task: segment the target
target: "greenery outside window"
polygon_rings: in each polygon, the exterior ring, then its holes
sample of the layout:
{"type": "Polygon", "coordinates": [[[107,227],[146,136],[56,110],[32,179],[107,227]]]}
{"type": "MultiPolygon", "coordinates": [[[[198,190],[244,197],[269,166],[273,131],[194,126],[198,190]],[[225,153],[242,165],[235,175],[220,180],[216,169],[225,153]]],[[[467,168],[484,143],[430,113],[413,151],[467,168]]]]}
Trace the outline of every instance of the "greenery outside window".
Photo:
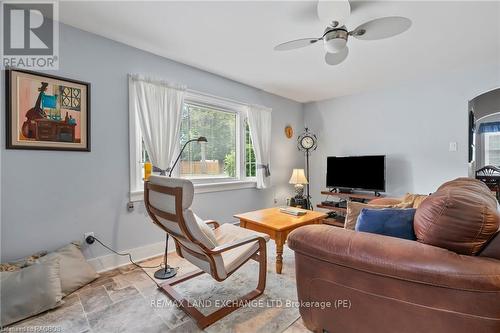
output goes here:
{"type": "MultiPolygon", "coordinates": [[[[254,181],[256,167],[255,156],[246,116],[246,107],[242,104],[231,102],[213,97],[190,93],[186,96],[183,108],[179,141],[181,148],[188,140],[202,136],[207,138],[208,143],[189,143],[176,166],[179,177],[191,179],[195,184],[204,184],[237,181],[254,181]]],[[[144,176],[143,163],[149,160],[147,153],[142,142],[141,147],[141,180],[144,176]]]]}
{"type": "Polygon", "coordinates": [[[246,177],[255,177],[256,175],[256,162],[254,150],[253,145],[251,138],[249,126],[247,121],[245,119],[245,167],[246,177]]]}
{"type": "Polygon", "coordinates": [[[233,112],[219,109],[215,107],[186,102],[183,108],[180,135],[180,146],[183,146],[188,140],[202,136],[206,137],[209,142],[198,144],[189,144],[186,148],[181,157],[179,165],[179,173],[181,177],[197,179],[198,178],[234,178],[237,176],[236,153],[237,149],[236,144],[238,114],[233,112]]]}

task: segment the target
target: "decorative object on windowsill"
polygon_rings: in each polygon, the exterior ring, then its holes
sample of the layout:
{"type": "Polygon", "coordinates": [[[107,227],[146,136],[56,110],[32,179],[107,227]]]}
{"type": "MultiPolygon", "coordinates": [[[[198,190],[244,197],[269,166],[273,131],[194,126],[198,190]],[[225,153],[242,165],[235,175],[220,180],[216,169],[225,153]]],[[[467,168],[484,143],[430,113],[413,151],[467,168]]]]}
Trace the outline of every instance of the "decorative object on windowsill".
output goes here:
{"type": "MultiPolygon", "coordinates": [[[[304,132],[298,136],[297,143],[297,147],[299,151],[305,152],[306,160],[306,179],[310,179],[309,172],[309,156],[311,152],[317,149],[317,137],[313,133],[309,132],[308,128],[306,127],[304,132]]],[[[310,193],[309,183],[307,183],[306,204],[306,209],[313,209],[310,199],[311,198],[310,193]]]]}
{"type": "Polygon", "coordinates": [[[288,139],[292,138],[293,134],[293,130],[292,126],[288,125],[285,128],[285,134],[288,139]]]}
{"type": "Polygon", "coordinates": [[[7,104],[6,117],[7,149],[57,150],[74,151],[90,151],[90,83],[40,73],[21,70],[5,70],[6,76],[5,82],[7,90],[6,97],[7,104]]]}
{"type": "MultiPolygon", "coordinates": [[[[158,279],[168,279],[174,277],[177,273],[177,268],[172,267],[168,265],[168,247],[169,235],[170,234],[166,233],[166,240],[164,258],[164,268],[159,269],[154,273],[154,277],[158,279]]],[[[182,154],[188,144],[192,142],[206,143],[207,141],[206,137],[201,136],[197,138],[189,140],[184,144],[173,165],[166,170],[161,171],[160,175],[166,175],[166,171],[168,171],[168,176],[171,177],[172,173],[182,154]]]]}
{"type": "Polygon", "coordinates": [[[152,173],[152,163],[148,161],[144,163],[144,180],[148,180],[152,173]]]}

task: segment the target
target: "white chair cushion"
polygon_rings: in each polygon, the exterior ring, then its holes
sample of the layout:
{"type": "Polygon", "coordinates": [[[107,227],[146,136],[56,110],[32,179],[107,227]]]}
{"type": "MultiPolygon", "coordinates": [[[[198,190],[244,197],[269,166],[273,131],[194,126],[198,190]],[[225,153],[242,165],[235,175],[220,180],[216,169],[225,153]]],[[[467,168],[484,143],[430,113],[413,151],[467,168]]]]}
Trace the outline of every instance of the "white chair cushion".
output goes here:
{"type": "MultiPolygon", "coordinates": [[[[231,250],[221,253],[225,273],[228,275],[254,254],[258,250],[259,246],[258,240],[235,248],[231,250]]],[[[229,243],[235,242],[256,235],[264,238],[266,242],[270,239],[269,235],[239,227],[232,224],[227,223],[214,230],[216,240],[219,246],[229,243]]],[[[222,270],[217,267],[218,272],[222,270]]]]}
{"type": "MultiPolygon", "coordinates": [[[[189,179],[173,178],[165,176],[151,175],[149,179],[150,183],[153,184],[169,187],[181,187],[183,191],[182,202],[182,209],[186,209],[190,207],[193,201],[194,195],[194,185],[189,179]]],[[[175,199],[173,196],[164,194],[158,192],[150,191],[150,201],[152,205],[156,208],[169,213],[175,214],[175,199]]]]}

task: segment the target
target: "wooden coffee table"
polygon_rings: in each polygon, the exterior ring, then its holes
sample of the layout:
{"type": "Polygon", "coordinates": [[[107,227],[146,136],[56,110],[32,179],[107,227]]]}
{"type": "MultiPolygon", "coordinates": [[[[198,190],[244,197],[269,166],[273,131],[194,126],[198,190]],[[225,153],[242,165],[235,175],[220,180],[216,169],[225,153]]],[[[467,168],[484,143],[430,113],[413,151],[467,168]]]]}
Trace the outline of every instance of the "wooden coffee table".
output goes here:
{"type": "Polygon", "coordinates": [[[295,216],[283,213],[279,211],[279,208],[275,207],[235,215],[233,216],[240,220],[240,227],[268,234],[276,243],[276,272],[281,275],[282,269],[282,261],[283,247],[287,237],[290,232],[295,229],[302,226],[312,224],[321,224],[323,219],[327,218],[327,214],[314,211],[308,211],[304,216],[295,216]]]}

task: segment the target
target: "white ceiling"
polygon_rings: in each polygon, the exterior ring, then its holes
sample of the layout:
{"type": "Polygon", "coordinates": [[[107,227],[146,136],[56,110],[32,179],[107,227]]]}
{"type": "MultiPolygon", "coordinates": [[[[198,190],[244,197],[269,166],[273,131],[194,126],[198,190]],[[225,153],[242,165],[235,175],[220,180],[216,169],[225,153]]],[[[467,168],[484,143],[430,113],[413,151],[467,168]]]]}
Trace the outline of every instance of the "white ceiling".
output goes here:
{"type": "Polygon", "coordinates": [[[396,15],[409,17],[414,23],[407,32],[389,39],[376,41],[362,41],[351,38],[348,43],[350,50],[347,60],[335,67],[324,64],[324,49],[321,43],[301,49],[284,52],[272,51],[276,44],[293,39],[321,36],[325,27],[316,17],[316,2],[262,2],[168,2],[162,1],[86,2],[64,2],[60,4],[60,18],[62,22],[153,53],[301,102],[315,101],[359,92],[407,80],[480,64],[500,63],[500,2],[479,2],[391,1],[351,2],[352,12],[346,24],[350,30],[370,19],[396,15]]]}

